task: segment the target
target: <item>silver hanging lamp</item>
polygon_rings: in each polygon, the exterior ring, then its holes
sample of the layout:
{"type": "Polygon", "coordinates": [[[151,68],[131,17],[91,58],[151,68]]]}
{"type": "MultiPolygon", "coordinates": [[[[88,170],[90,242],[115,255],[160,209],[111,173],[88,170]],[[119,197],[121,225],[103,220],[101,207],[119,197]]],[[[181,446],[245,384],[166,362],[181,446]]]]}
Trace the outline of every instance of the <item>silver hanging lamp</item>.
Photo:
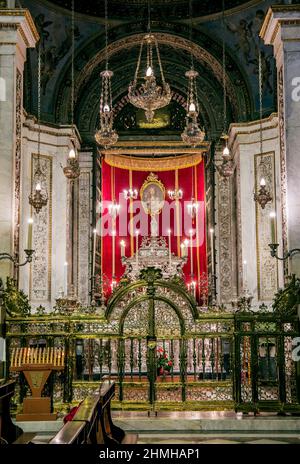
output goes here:
{"type": "Polygon", "coordinates": [[[113,128],[113,112],[112,97],[111,80],[113,76],[113,72],[108,69],[108,21],[107,0],[105,0],[105,35],[106,43],[105,47],[106,59],[106,66],[105,70],[101,72],[101,85],[100,108],[100,128],[96,131],[95,136],[96,142],[101,146],[108,147],[115,144],[118,140],[118,136],[117,132],[113,128]]]}
{"type": "Polygon", "coordinates": [[[34,175],[31,194],[29,196],[29,203],[35,210],[37,214],[47,205],[48,201],[47,182],[45,173],[42,172],[40,160],[40,152],[41,126],[40,122],[41,116],[41,43],[39,43],[38,50],[38,145],[37,166],[35,170],[34,175]]]}

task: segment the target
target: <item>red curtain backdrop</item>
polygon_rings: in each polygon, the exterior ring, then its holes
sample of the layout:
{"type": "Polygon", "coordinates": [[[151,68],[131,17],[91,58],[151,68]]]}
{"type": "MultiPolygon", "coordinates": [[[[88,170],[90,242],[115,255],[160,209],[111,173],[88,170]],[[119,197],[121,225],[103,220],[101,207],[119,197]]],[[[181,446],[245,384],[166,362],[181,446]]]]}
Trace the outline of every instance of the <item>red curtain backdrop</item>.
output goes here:
{"type": "MultiPolygon", "coordinates": [[[[166,189],[165,206],[159,217],[159,235],[164,236],[168,244],[169,230],[171,229],[171,242],[172,254],[181,255],[181,244],[186,240],[190,240],[190,230],[193,229],[193,280],[191,275],[191,248],[189,242],[188,249],[188,260],[184,268],[186,283],[189,284],[192,280],[197,283],[197,298],[201,298],[199,282],[201,277],[207,273],[206,234],[204,162],[200,162],[197,166],[171,171],[154,172],[166,189]],[[179,187],[183,192],[183,199],[179,201],[179,207],[176,211],[175,202],[171,202],[168,197],[168,190],[173,190],[179,187]],[[187,205],[191,203],[192,196],[198,203],[198,210],[196,218],[192,219],[187,213],[187,205]]],[[[103,160],[102,167],[102,218],[101,222],[102,244],[102,270],[108,281],[112,282],[113,260],[113,239],[111,231],[114,227],[116,231],[115,240],[115,275],[117,282],[125,271],[121,261],[121,251],[120,242],[124,239],[126,246],[126,256],[132,256],[136,250],[136,230],[140,230],[139,239],[141,245],[142,235],[150,235],[150,218],[144,211],[139,202],[125,200],[123,192],[130,188],[140,190],[150,172],[134,171],[112,167],[103,160]],[[120,210],[115,222],[115,227],[111,217],[108,213],[108,208],[114,199],[120,206],[120,210]]],[[[137,199],[140,201],[140,194],[137,199]]]]}

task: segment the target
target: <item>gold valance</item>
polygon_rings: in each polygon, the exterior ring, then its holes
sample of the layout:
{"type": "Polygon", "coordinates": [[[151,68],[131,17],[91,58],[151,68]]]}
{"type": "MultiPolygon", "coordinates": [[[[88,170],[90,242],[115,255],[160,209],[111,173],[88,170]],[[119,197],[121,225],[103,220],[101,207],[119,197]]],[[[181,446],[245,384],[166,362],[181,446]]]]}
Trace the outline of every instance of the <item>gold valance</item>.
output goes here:
{"type": "Polygon", "coordinates": [[[104,158],[107,164],[114,167],[126,170],[156,172],[183,169],[198,165],[202,160],[202,153],[183,155],[179,155],[171,157],[156,158],[140,157],[133,157],[109,153],[105,153],[104,158]]]}

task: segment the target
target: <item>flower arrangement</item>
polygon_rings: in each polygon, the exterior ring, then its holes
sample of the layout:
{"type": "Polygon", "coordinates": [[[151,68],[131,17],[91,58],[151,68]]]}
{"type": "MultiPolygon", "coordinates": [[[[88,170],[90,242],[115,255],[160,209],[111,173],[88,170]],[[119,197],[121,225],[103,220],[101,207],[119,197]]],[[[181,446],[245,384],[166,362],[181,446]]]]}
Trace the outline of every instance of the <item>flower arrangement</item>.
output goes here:
{"type": "Polygon", "coordinates": [[[275,296],[273,306],[274,311],[282,315],[291,315],[296,313],[297,307],[300,303],[300,279],[294,275],[288,277],[288,281],[284,288],[279,290],[275,296]]]}
{"type": "Polygon", "coordinates": [[[163,375],[167,372],[169,373],[172,368],[173,364],[171,360],[169,358],[168,354],[162,347],[158,347],[157,350],[157,371],[158,375],[163,375]]]}

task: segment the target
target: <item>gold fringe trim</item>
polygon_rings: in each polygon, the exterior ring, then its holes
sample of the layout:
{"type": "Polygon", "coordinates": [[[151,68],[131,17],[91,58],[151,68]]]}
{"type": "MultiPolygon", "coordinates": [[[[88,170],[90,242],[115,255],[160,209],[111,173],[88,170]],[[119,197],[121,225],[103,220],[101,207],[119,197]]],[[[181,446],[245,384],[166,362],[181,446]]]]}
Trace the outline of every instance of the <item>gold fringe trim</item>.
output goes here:
{"type": "Polygon", "coordinates": [[[202,154],[192,154],[174,157],[156,158],[128,157],[130,156],[112,154],[106,153],[104,158],[107,164],[113,167],[121,169],[137,171],[152,171],[156,172],[182,169],[192,167],[198,165],[202,160],[202,154]]]}

